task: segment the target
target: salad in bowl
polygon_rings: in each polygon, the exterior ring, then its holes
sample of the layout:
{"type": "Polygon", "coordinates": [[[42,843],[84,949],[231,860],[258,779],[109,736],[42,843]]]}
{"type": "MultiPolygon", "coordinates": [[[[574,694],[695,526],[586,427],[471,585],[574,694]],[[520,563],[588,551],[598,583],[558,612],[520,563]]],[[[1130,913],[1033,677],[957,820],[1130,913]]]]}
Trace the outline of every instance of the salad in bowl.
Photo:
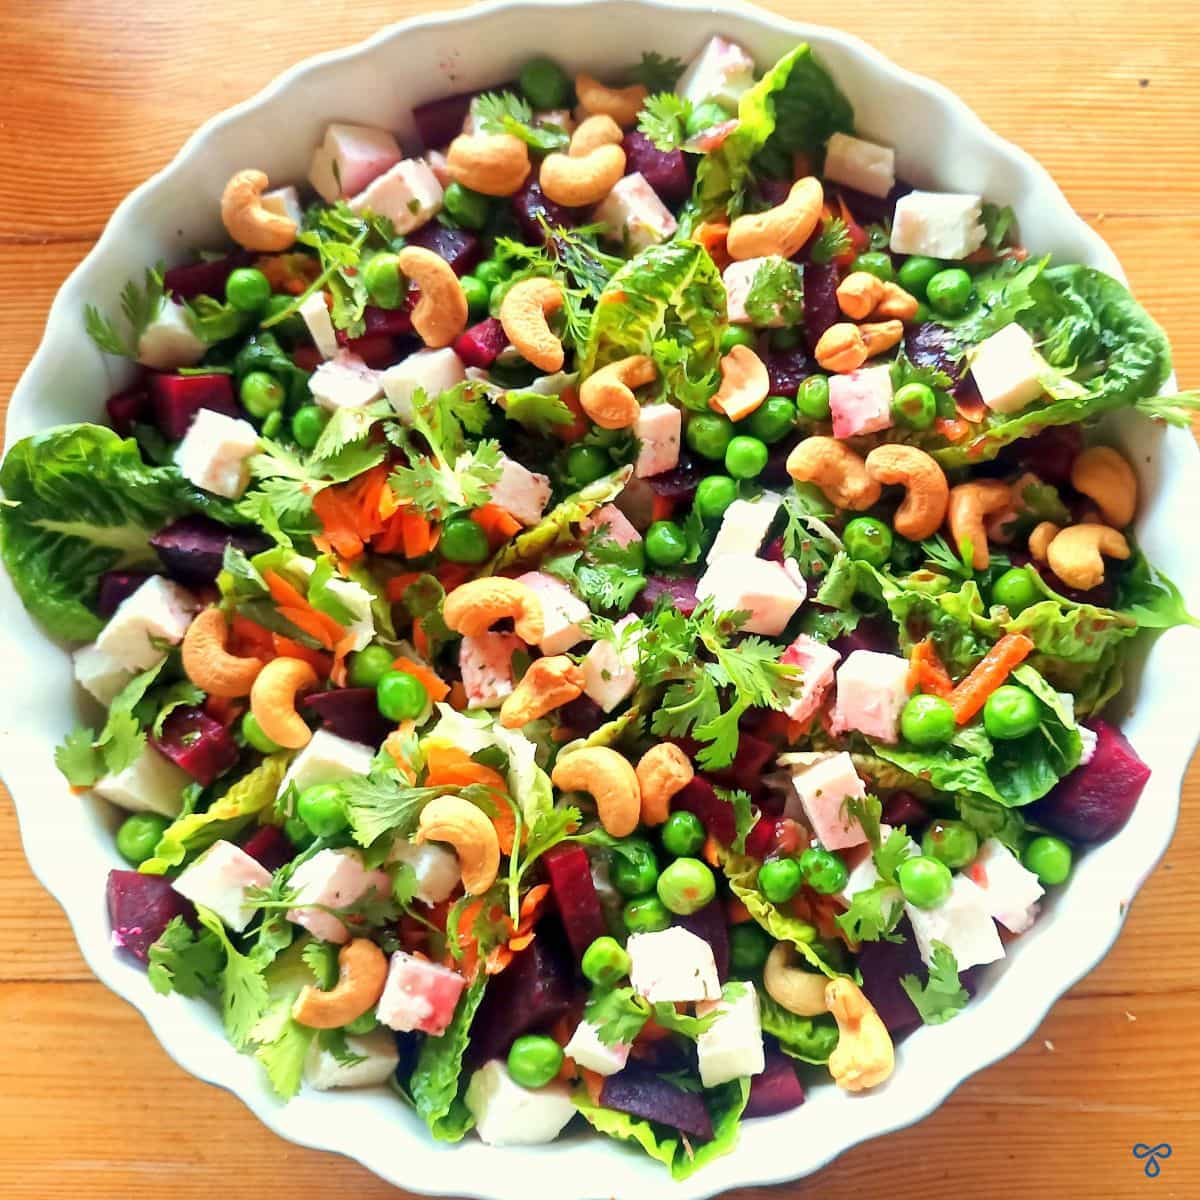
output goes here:
{"type": "Polygon", "coordinates": [[[230,1043],[259,1061],[275,1093],[384,1086],[441,1140],[532,1146],[585,1126],[652,1156],[680,1179],[735,1146],[741,1122],[797,1109],[822,1081],[852,1093],[886,1087],[906,1033],[952,1020],[1071,874],[1074,856],[1122,829],[1150,776],[1136,749],[1106,717],[1141,637],[1194,619],[1133,538],[1140,486],[1131,462],[1097,436],[1096,419],[1120,408],[1183,424],[1196,397],[1159,394],[1171,372],[1166,337],[1118,280],[1023,246],[1012,212],[979,195],[915,190],[896,176],[894,150],[857,134],[851,104],[805,44],[762,72],[741,45],[715,36],[686,64],[650,53],[620,78],[571,77],[545,57],[489,90],[434,99],[412,114],[423,145],[407,153],[389,130],[332,121],[303,180],[270,179],[250,161],[223,186],[225,243],[127,284],[118,314],[87,307],[86,328],[99,349],[141,365],[135,384],[107,398],[107,423],[57,426],[14,444],[0,469],[0,553],[24,604],[50,635],[71,644],[76,678],[96,710],[55,755],[67,784],[122,809],[107,894],[115,952],[146,964],[148,988],[219,1008],[230,1043]]]}

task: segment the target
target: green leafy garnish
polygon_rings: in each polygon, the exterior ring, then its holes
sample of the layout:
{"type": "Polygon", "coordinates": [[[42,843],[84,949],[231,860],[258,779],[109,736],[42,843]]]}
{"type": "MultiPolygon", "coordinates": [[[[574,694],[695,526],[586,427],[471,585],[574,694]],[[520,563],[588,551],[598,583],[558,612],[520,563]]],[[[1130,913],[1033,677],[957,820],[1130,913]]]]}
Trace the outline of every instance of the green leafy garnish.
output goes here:
{"type": "Polygon", "coordinates": [[[175,992],[191,999],[214,992],[220,984],[220,973],[224,963],[224,950],[219,940],[209,930],[193,931],[182,917],[174,917],[149,949],[148,979],[154,990],[163,995],[175,992]]]}
{"type": "Polygon", "coordinates": [[[564,150],[569,143],[569,134],[559,126],[535,124],[533,109],[527,101],[513,92],[485,93],[475,98],[471,106],[479,131],[486,134],[507,133],[520,139],[539,152],[546,153],[564,150]]]}
{"type": "Polygon", "coordinates": [[[684,71],[684,64],[676,57],[664,57],[653,50],[642,54],[640,62],[626,71],[626,78],[630,84],[642,84],[651,93],[670,91],[676,84],[684,71]]]}
{"type": "Polygon", "coordinates": [[[121,310],[128,328],[123,331],[111,320],[103,315],[95,305],[87,304],[84,310],[86,331],[98,348],[106,353],[136,360],[141,336],[161,311],[165,298],[163,280],[166,264],[161,262],[154,267],[146,269],[142,286],[133,280],[127,281],[120,295],[121,310]]]}
{"type": "Polygon", "coordinates": [[[769,256],[762,261],[755,274],[745,301],[746,313],[755,325],[764,326],[779,324],[786,327],[796,325],[803,317],[803,296],[802,269],[798,264],[776,256],[769,256]]]}
{"type": "Polygon", "coordinates": [[[463,1057],[467,1046],[470,1026],[483,996],[487,977],[481,973],[467,987],[460,999],[451,1023],[439,1038],[426,1037],[422,1042],[410,1084],[411,1095],[418,1114],[438,1141],[457,1142],[474,1126],[474,1119],[460,1096],[463,1057]]]}
{"type": "Polygon", "coordinates": [[[667,91],[649,95],[638,117],[638,129],[649,138],[658,150],[668,152],[678,149],[687,141],[687,122],[693,109],[692,102],[667,91]]]}
{"type": "Polygon", "coordinates": [[[840,217],[825,217],[822,221],[822,229],[809,254],[814,263],[827,264],[850,251],[853,244],[846,222],[840,217]]]}
{"type": "Polygon", "coordinates": [[[942,1024],[956,1016],[969,1002],[970,997],[959,981],[957,962],[951,950],[942,942],[934,941],[932,945],[932,960],[929,966],[927,982],[923,985],[915,974],[907,974],[900,979],[901,986],[920,1014],[922,1021],[930,1025],[942,1024]]]}

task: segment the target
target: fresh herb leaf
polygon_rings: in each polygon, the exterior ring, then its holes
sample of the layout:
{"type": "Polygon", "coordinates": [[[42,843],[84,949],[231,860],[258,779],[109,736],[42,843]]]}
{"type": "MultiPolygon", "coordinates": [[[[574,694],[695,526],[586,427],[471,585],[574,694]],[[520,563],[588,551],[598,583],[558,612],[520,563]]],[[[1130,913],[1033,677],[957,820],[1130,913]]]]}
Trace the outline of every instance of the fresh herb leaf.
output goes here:
{"type": "Polygon", "coordinates": [[[758,819],[758,814],[752,803],[749,793],[741,789],[729,789],[715,786],[714,791],[719,799],[729,804],[733,807],[736,835],[731,845],[732,851],[744,855],[746,838],[758,819]]]}
{"type": "Polygon", "coordinates": [[[520,425],[532,433],[547,436],[553,434],[554,430],[573,423],[575,415],[560,395],[546,394],[531,390],[513,390],[505,393],[503,405],[506,417],[520,425]]]}
{"type": "Polygon", "coordinates": [[[684,65],[681,60],[675,57],[664,57],[653,50],[642,54],[640,62],[629,69],[626,75],[630,84],[642,84],[652,93],[672,90],[684,72],[684,65]]]}
{"type": "Polygon", "coordinates": [[[822,230],[810,252],[810,257],[813,262],[819,264],[827,264],[850,251],[853,244],[846,222],[840,217],[829,216],[822,219],[822,230]]]}
{"type": "Polygon", "coordinates": [[[153,268],[147,268],[141,287],[134,279],[127,282],[120,295],[120,305],[128,330],[123,332],[94,306],[89,304],[85,308],[85,329],[97,346],[106,353],[136,359],[141,336],[159,314],[165,301],[163,278],[166,264],[160,262],[153,268]]]}
{"type": "Polygon", "coordinates": [[[149,949],[148,979],[154,990],[160,994],[175,992],[191,999],[215,991],[219,984],[221,970],[224,963],[224,952],[220,941],[207,930],[193,931],[182,917],[174,917],[149,949]]]}
{"type": "Polygon", "coordinates": [[[927,981],[923,986],[915,974],[907,974],[900,979],[901,986],[920,1014],[923,1022],[929,1025],[942,1024],[956,1016],[969,1002],[970,997],[960,983],[956,959],[951,950],[942,942],[934,940],[927,981]]]}
{"type": "Polygon", "coordinates": [[[268,1016],[261,1022],[255,1031],[262,1043],[255,1052],[255,1058],[264,1068],[272,1088],[281,1099],[288,1100],[296,1095],[302,1083],[305,1062],[317,1031],[298,1023],[290,1014],[291,997],[276,1002],[268,1016]]]}
{"type": "Polygon", "coordinates": [[[315,978],[317,987],[321,990],[330,990],[336,985],[339,976],[338,955],[338,947],[330,943],[314,940],[305,944],[301,952],[301,957],[306,966],[311,970],[315,978]]]}
{"type": "Polygon", "coordinates": [[[226,1034],[237,1049],[242,1050],[251,1040],[253,1031],[267,1008],[269,991],[262,964],[237,950],[230,940],[218,915],[201,905],[196,905],[198,920],[217,940],[225,953],[225,962],[221,975],[221,1007],[226,1034]]]}
{"type": "Polygon", "coordinates": [[[786,327],[795,325],[802,320],[804,308],[801,266],[777,255],[764,258],[754,275],[745,302],[746,313],[755,325],[764,326],[779,324],[786,327]]]}
{"type": "Polygon", "coordinates": [[[629,986],[594,993],[587,1003],[584,1013],[585,1020],[596,1028],[597,1036],[603,1044],[610,1047],[620,1044],[629,1045],[634,1041],[650,1018],[652,1010],[650,1005],[629,986]]]}
{"type": "Polygon", "coordinates": [[[678,149],[687,141],[687,124],[693,109],[692,102],[667,90],[648,96],[638,117],[638,130],[647,136],[659,151],[668,152],[678,149]]]}
{"type": "Polygon", "coordinates": [[[531,105],[513,92],[485,93],[472,100],[471,109],[480,132],[487,134],[507,133],[520,139],[538,152],[547,153],[566,149],[570,140],[566,131],[557,126],[536,124],[531,105]]]}
{"type": "Polygon", "coordinates": [[[982,207],[982,222],[986,231],[984,245],[995,252],[1011,242],[1011,234],[1015,231],[1016,215],[1011,206],[1000,207],[991,203],[984,203],[982,207]]]}
{"type": "Polygon", "coordinates": [[[903,896],[894,884],[881,880],[872,886],[855,893],[846,912],[836,918],[837,924],[851,941],[858,942],[886,940],[896,942],[903,941],[902,937],[893,933],[904,914],[903,896]]]}

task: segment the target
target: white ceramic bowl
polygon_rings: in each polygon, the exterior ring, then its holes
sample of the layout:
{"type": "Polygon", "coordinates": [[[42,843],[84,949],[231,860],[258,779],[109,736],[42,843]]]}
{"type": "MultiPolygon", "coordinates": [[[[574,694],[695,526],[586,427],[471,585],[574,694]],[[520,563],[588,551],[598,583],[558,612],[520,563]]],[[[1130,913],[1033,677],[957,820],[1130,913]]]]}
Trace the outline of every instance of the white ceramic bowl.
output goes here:
{"type": "MultiPolygon", "coordinates": [[[[73,797],[52,764],[52,748],[79,718],[67,655],[29,620],[6,577],[0,583],[0,630],[11,684],[1,695],[0,757],[34,872],[66,910],[88,964],[102,982],[141,1011],[166,1050],[190,1073],[231,1090],[271,1129],[298,1143],[349,1155],[389,1181],[420,1192],[491,1197],[542,1196],[701,1197],[738,1185],[781,1181],[809,1174],[855,1143],[907,1125],[929,1113],[967,1076],[1015,1049],[1035,1030],[1053,1001],[1097,963],[1117,936],[1130,901],[1168,845],[1176,819],[1181,780],[1200,727],[1200,707],[1180,702],[1180,683],[1200,674],[1200,638],[1191,630],[1170,631],[1152,647],[1124,705],[1126,731],[1154,773],[1139,806],[1120,836],[1082,857],[1069,887],[986,978],[976,1001],[950,1025],[920,1029],[900,1046],[896,1074],[883,1088],[854,1098],[824,1085],[796,1112],[745,1124],[739,1149],[679,1186],[647,1159],[598,1136],[581,1135],[536,1149],[492,1149],[471,1138],[454,1150],[434,1144],[411,1112],[383,1091],[303,1094],[285,1108],[269,1094],[256,1063],[229,1048],[215,1013],[200,1003],[153,995],[140,968],[112,952],[104,901],[105,874],[119,864],[111,839],[117,813],[73,797]]],[[[648,0],[581,0],[569,4],[501,3],[405,22],[358,46],[302,63],[254,98],[204,125],[169,166],[122,202],[95,248],[65,284],[52,307],[44,340],[12,399],[7,444],[54,423],[101,418],[103,398],[123,382],[85,336],[80,313],[86,300],[114,310],[121,284],[158,259],[177,262],[193,247],[222,243],[217,200],[230,173],[253,164],[278,183],[303,180],[310,152],[331,118],[388,127],[412,139],[411,106],[439,95],[503,81],[535,50],[602,76],[650,50],[687,57],[715,32],[745,43],[763,67],[799,41],[809,40],[854,104],[859,130],[897,148],[899,175],[917,184],[979,192],[1016,208],[1029,247],[1122,274],[1110,249],[1072,210],[1046,172],[1027,155],[994,135],[946,89],[896,67],[857,39],[829,29],[800,25],[745,6],[699,6],[648,0]]],[[[1200,520],[1200,473],[1191,436],[1129,420],[1114,430],[1138,464],[1144,495],[1138,533],[1147,553],[1192,597],[1200,597],[1200,562],[1177,531],[1200,520]]]]}

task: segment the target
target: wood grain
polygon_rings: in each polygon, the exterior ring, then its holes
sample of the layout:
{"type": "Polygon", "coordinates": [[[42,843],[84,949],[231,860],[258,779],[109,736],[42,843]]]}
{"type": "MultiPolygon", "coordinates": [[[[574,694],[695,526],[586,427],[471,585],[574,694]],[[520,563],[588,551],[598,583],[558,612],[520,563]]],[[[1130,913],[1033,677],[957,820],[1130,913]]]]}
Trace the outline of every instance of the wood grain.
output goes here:
{"type": "MultiPolygon", "coordinates": [[[[1143,1196],[1200,1197],[1200,922],[1200,773],[1189,777],[1180,829],[1164,862],[1137,901],[1118,945],[1101,966],[1055,1006],[1041,1029],[1020,1052],[964,1084],[936,1115],[913,1128],[854,1151],[803,1185],[735,1193],[740,1198],[775,1196],[1004,1200],[1019,1195],[1075,1200],[1143,1196]],[[1158,1180],[1146,1180],[1129,1150],[1135,1141],[1165,1141],[1176,1148],[1158,1180]]],[[[358,0],[352,5],[306,0],[181,0],[154,6],[135,0],[9,0],[0,9],[0,392],[5,401],[38,340],[49,300],[127,191],[164,164],[200,121],[253,93],[296,59],[364,37],[386,23],[440,5],[358,0]]],[[[1001,7],[970,0],[895,0],[887,6],[857,6],[835,19],[904,65],[930,75],[962,95],[991,126],[1038,157],[1121,257],[1137,293],[1172,334],[1182,386],[1200,387],[1200,342],[1191,334],[1200,268],[1200,161],[1194,153],[1194,115],[1200,102],[1200,30],[1193,1],[1009,0],[1001,7]]],[[[8,797],[0,795],[0,1025],[8,1034],[0,1066],[0,1197],[122,1199],[170,1190],[176,1200],[208,1200],[216,1186],[237,1197],[285,1194],[294,1200],[344,1193],[381,1198],[398,1194],[347,1160],[291,1147],[260,1127],[234,1098],[185,1076],[158,1047],[135,1012],[90,980],[62,914],[27,871],[8,797]]],[[[817,15],[809,6],[788,0],[767,6],[799,18],[817,15]]]]}

